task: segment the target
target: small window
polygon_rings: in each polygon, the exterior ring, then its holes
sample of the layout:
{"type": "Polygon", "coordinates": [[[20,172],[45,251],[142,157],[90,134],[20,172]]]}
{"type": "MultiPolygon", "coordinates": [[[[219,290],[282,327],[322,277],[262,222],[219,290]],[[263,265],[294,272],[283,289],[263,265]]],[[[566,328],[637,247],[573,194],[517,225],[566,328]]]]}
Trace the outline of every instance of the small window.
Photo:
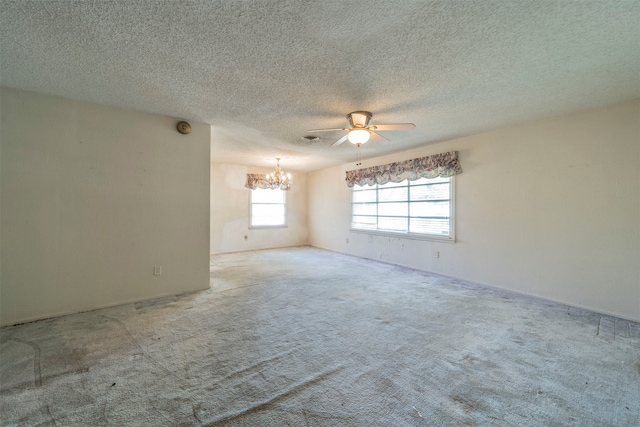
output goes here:
{"type": "Polygon", "coordinates": [[[250,216],[250,227],[254,228],[265,227],[282,227],[286,225],[286,202],[285,191],[278,189],[255,189],[251,191],[250,216]]]}
{"type": "Polygon", "coordinates": [[[453,177],[429,179],[423,178],[413,181],[406,180],[399,183],[390,182],[384,185],[362,186],[355,185],[352,189],[352,214],[351,229],[381,233],[403,234],[409,237],[454,240],[453,177]]]}

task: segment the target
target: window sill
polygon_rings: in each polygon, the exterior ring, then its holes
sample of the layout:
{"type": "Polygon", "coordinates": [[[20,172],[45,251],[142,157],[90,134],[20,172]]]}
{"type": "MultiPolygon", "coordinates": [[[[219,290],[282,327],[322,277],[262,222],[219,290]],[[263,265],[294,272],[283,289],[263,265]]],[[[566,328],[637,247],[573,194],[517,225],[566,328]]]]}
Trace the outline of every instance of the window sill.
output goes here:
{"type": "Polygon", "coordinates": [[[253,226],[249,226],[249,229],[278,229],[287,228],[289,227],[285,224],[286,225],[275,225],[253,226]]]}
{"type": "Polygon", "coordinates": [[[402,233],[388,232],[373,230],[368,230],[354,229],[350,228],[349,231],[351,232],[371,235],[375,235],[385,237],[390,237],[402,239],[419,240],[431,241],[447,243],[456,243],[455,237],[445,236],[432,235],[428,235],[412,233],[402,233]]]}

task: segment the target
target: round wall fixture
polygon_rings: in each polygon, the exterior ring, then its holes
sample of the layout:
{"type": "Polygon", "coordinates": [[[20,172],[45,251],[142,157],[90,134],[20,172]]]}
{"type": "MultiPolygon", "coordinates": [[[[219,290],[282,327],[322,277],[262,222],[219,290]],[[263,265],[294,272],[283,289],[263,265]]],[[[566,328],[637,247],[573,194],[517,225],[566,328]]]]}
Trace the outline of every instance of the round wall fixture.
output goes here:
{"type": "Polygon", "coordinates": [[[182,134],[189,134],[191,131],[191,127],[189,123],[185,121],[179,121],[177,125],[177,130],[182,134]]]}

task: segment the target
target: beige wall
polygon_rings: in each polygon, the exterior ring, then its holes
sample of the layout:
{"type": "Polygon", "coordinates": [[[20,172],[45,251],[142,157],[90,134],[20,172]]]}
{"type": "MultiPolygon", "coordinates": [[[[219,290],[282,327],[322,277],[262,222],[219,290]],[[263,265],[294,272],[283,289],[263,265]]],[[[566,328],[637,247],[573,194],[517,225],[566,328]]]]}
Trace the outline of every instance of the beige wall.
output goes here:
{"type": "Polygon", "coordinates": [[[209,282],[208,255],[209,221],[208,214],[210,125],[193,123],[191,135],[181,135],[175,129],[176,119],[69,100],[6,88],[1,88],[1,229],[0,323],[6,324],[205,288],[209,282]],[[153,276],[153,266],[162,266],[162,276],[153,276]]]}
{"type": "Polygon", "coordinates": [[[175,119],[3,88],[0,92],[0,207],[0,324],[7,324],[208,287],[208,254],[306,244],[505,288],[640,321],[640,100],[440,143],[401,153],[363,161],[363,167],[458,149],[464,173],[456,178],[456,244],[370,235],[350,231],[350,192],[344,182],[344,171],[355,168],[353,163],[309,173],[293,172],[295,183],[287,195],[288,228],[267,230],[248,229],[249,191],[244,186],[246,173],[267,173],[267,169],[209,162],[210,126],[192,122],[193,132],[188,137],[175,132],[175,119]],[[162,265],[162,276],[152,276],[154,265],[162,265]]]}
{"type": "Polygon", "coordinates": [[[350,191],[344,182],[344,172],[355,168],[352,163],[309,173],[308,177],[310,245],[478,282],[634,320],[640,321],[640,99],[603,108],[540,121],[431,145],[410,151],[363,161],[365,167],[454,150],[458,150],[463,171],[456,179],[456,244],[377,236],[349,231],[350,215],[350,191]],[[440,258],[434,258],[434,251],[440,251],[440,258]]]}
{"type": "MultiPolygon", "coordinates": [[[[286,192],[287,222],[287,228],[259,229],[249,229],[249,214],[250,190],[244,187],[247,173],[268,173],[274,170],[240,165],[211,163],[210,227],[211,231],[210,242],[211,254],[229,252],[303,245],[307,245],[307,220],[306,173],[300,172],[291,172],[293,182],[290,190],[286,192]]],[[[283,170],[290,172],[283,163],[283,170]]]]}

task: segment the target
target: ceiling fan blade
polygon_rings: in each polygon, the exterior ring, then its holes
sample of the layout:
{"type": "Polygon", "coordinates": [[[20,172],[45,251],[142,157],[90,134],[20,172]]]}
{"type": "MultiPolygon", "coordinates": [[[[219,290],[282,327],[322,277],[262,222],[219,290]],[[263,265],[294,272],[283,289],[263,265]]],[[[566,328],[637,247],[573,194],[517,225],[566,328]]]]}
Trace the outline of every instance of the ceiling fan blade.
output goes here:
{"type": "Polygon", "coordinates": [[[343,131],[350,130],[347,128],[328,128],[326,129],[315,129],[307,130],[307,132],[314,132],[331,131],[343,131]]]}
{"type": "Polygon", "coordinates": [[[412,123],[396,123],[394,124],[380,124],[372,125],[368,128],[371,130],[379,131],[396,130],[410,130],[415,128],[415,125],[412,123]]]}
{"type": "Polygon", "coordinates": [[[371,139],[373,141],[380,144],[384,144],[388,143],[389,140],[376,132],[370,131],[371,139]]]}
{"type": "Polygon", "coordinates": [[[332,144],[331,147],[337,146],[345,142],[348,138],[348,134],[346,135],[345,135],[341,138],[332,144]]]}

